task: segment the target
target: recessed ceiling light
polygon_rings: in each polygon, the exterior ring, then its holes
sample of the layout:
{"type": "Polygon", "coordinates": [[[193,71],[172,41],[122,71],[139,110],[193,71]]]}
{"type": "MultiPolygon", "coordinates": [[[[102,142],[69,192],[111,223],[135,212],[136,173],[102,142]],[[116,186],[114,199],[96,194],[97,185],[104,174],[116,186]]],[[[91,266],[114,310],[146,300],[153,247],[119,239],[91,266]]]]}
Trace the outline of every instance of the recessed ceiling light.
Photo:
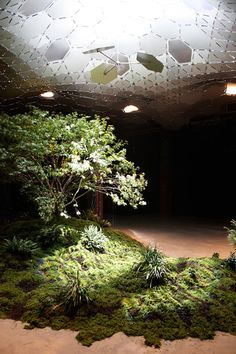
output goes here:
{"type": "Polygon", "coordinates": [[[130,105],[126,106],[123,110],[123,112],[128,113],[134,112],[139,110],[140,109],[136,106],[132,105],[130,105]]]}
{"type": "Polygon", "coordinates": [[[227,83],[226,89],[225,93],[228,95],[236,95],[236,83],[227,83]]]}
{"type": "Polygon", "coordinates": [[[46,91],[48,92],[44,92],[40,94],[41,97],[46,98],[53,98],[54,96],[54,92],[50,91],[46,91]]]}

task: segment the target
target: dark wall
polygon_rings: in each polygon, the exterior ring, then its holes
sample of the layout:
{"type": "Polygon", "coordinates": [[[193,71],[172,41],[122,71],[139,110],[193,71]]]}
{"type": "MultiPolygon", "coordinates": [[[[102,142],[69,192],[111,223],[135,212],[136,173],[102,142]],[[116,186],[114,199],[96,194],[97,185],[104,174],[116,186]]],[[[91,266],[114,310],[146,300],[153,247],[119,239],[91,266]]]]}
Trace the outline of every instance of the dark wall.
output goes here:
{"type": "Polygon", "coordinates": [[[145,173],[146,178],[148,181],[148,185],[146,189],[144,194],[145,200],[148,200],[147,206],[139,208],[139,212],[150,212],[154,211],[158,213],[159,211],[159,205],[160,193],[159,186],[160,166],[159,162],[160,158],[160,143],[159,145],[160,138],[159,134],[151,135],[137,136],[129,139],[128,154],[128,158],[135,163],[136,166],[139,166],[141,171],[145,173]]]}
{"type": "MultiPolygon", "coordinates": [[[[146,174],[148,181],[148,186],[145,196],[148,203],[146,207],[140,207],[136,213],[151,213],[160,216],[161,208],[165,209],[163,197],[162,189],[167,187],[169,190],[165,197],[171,199],[167,202],[169,210],[169,216],[180,217],[184,216],[193,217],[202,217],[220,219],[236,218],[236,119],[231,119],[217,124],[206,126],[190,126],[174,132],[169,132],[163,131],[158,133],[128,138],[128,157],[138,165],[146,174]],[[167,175],[167,181],[163,187],[163,176],[167,175]],[[165,172],[167,167],[170,173],[165,172]]],[[[129,214],[135,212],[130,208],[119,208],[115,207],[118,214],[129,214]]]]}
{"type": "Polygon", "coordinates": [[[22,216],[26,216],[30,214],[35,215],[36,211],[34,205],[27,199],[26,195],[20,193],[20,186],[16,183],[2,183],[4,182],[0,183],[0,218],[16,218],[22,216]]]}
{"type": "Polygon", "coordinates": [[[236,123],[232,121],[226,121],[216,126],[193,127],[189,127],[180,131],[175,135],[174,144],[173,175],[174,173],[173,186],[173,211],[174,215],[194,216],[218,218],[230,218],[236,216],[236,127],[236,123]]]}

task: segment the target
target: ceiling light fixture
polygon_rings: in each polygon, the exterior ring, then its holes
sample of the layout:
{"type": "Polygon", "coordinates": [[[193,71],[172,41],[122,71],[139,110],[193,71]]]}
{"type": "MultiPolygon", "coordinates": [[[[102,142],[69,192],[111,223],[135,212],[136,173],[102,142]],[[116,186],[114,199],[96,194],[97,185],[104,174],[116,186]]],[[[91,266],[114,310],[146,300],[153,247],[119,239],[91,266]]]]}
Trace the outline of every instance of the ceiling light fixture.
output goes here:
{"type": "Polygon", "coordinates": [[[53,93],[55,92],[49,91],[45,92],[44,92],[40,94],[41,97],[46,98],[53,98],[55,94],[53,93]]]}
{"type": "Polygon", "coordinates": [[[228,95],[236,95],[236,83],[227,83],[225,94],[228,95]]]}
{"type": "Polygon", "coordinates": [[[139,108],[137,106],[131,105],[126,106],[123,110],[123,112],[127,113],[136,112],[134,111],[139,111],[139,108]]]}

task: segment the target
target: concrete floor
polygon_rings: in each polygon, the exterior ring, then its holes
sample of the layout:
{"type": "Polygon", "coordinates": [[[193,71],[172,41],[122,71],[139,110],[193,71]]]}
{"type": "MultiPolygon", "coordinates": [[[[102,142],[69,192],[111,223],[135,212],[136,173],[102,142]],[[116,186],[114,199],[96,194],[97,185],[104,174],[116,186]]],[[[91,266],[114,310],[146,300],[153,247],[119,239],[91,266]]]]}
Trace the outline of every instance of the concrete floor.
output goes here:
{"type": "Polygon", "coordinates": [[[137,216],[124,217],[119,216],[113,217],[113,224],[115,228],[120,229],[128,233],[128,234],[146,245],[155,245],[163,251],[167,255],[173,257],[211,257],[214,252],[218,252],[221,258],[226,258],[233,249],[227,239],[227,233],[224,229],[224,223],[216,222],[211,222],[200,220],[167,220],[163,221],[159,220],[154,216],[147,216],[135,215],[137,216]]]}

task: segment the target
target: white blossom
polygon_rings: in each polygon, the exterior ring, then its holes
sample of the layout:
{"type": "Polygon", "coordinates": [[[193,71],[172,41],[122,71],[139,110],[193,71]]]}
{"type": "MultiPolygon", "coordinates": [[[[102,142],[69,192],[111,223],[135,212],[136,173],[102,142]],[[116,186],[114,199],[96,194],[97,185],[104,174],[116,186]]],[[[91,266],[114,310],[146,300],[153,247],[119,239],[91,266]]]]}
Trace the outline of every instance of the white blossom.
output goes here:
{"type": "Polygon", "coordinates": [[[61,215],[60,216],[67,218],[66,219],[70,218],[70,217],[65,210],[59,214],[61,215]]]}

